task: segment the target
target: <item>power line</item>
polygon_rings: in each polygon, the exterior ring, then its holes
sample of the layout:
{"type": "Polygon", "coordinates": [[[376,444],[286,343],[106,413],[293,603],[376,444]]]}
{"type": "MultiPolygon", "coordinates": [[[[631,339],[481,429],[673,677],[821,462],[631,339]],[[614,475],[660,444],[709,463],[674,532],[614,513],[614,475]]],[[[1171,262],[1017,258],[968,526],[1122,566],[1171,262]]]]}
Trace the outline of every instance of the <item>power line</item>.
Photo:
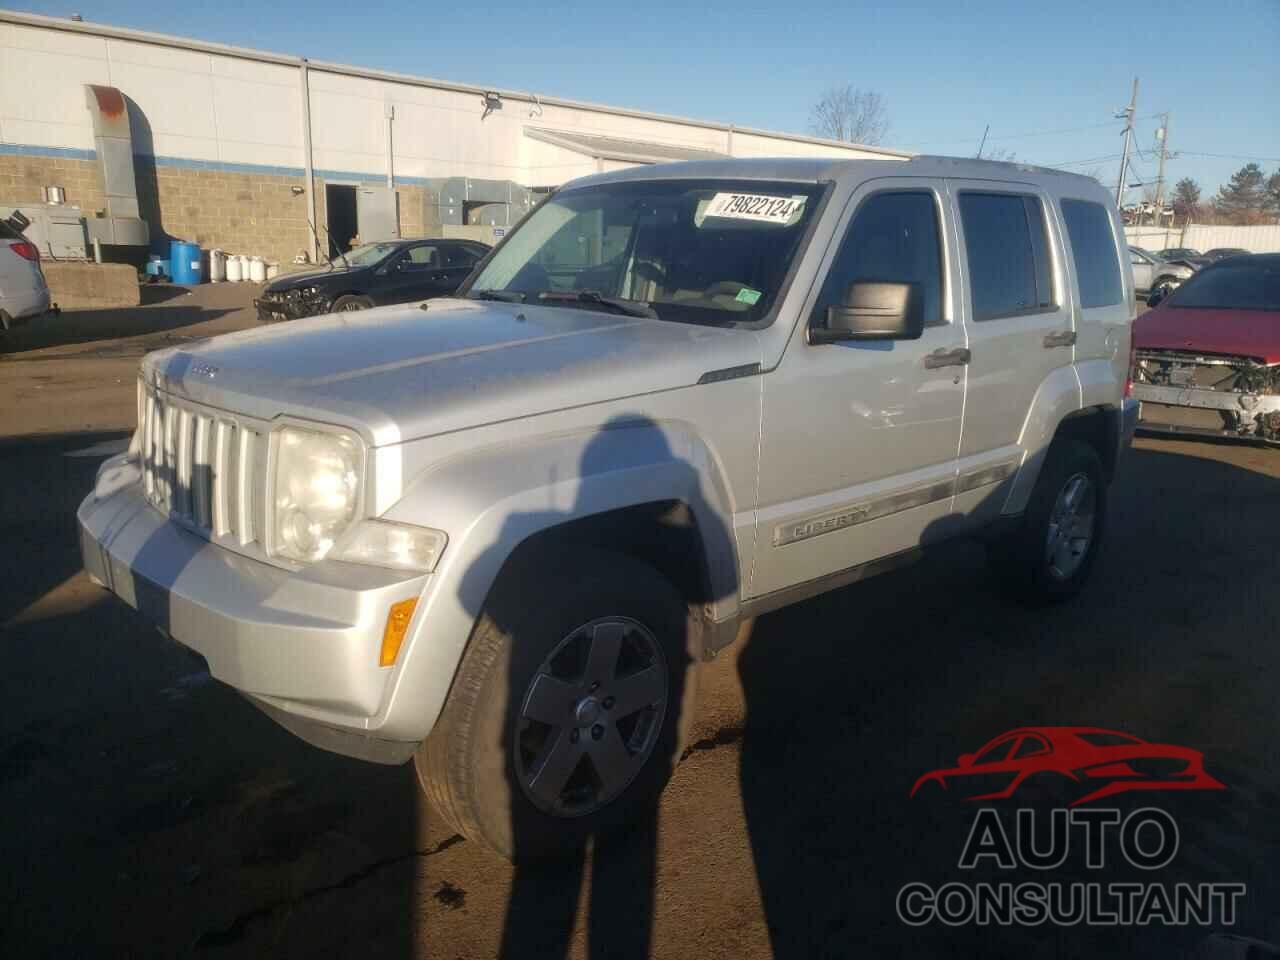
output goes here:
{"type": "Polygon", "coordinates": [[[1280,162],[1280,157],[1264,157],[1243,155],[1208,153],[1188,151],[1179,149],[1175,152],[1177,156],[1186,156],[1206,158],[1225,159],[1244,160],[1266,162],[1280,162]]]}
{"type": "MultiPolygon", "coordinates": [[[[1068,128],[1035,131],[987,137],[987,141],[1012,140],[1078,132],[1116,126],[1116,120],[1110,120],[1099,123],[1068,128]]],[[[903,145],[909,147],[953,143],[971,142],[971,138],[963,137],[952,138],[920,141],[903,145]]],[[[1150,119],[1156,115],[1152,114],[1137,119],[1150,119]]]]}
{"type": "Polygon", "coordinates": [[[1118,153],[1113,154],[1056,163],[1041,164],[1039,165],[1054,168],[1100,163],[1117,159],[1122,155],[1118,153]]]}

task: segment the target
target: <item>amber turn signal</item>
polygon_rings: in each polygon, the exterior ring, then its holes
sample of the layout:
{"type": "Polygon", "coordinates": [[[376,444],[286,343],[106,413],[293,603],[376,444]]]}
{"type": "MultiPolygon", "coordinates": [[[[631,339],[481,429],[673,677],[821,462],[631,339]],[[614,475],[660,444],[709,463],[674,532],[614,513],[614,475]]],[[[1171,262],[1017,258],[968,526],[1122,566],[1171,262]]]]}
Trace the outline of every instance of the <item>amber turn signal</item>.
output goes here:
{"type": "Polygon", "coordinates": [[[413,598],[395,603],[390,608],[383,636],[379,661],[379,666],[389,666],[394,665],[416,607],[417,599],[413,598]]]}

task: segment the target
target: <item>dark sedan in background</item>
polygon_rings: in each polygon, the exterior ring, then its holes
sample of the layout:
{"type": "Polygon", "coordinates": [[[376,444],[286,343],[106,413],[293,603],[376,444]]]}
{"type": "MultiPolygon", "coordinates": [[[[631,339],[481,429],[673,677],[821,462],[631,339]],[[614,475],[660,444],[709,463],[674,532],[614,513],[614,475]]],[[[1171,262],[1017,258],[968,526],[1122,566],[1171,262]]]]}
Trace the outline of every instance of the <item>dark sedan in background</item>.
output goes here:
{"type": "Polygon", "coordinates": [[[288,320],[335,312],[367,309],[376,306],[417,301],[453,294],[490,247],[476,241],[457,239],[417,239],[368,243],[334,259],[322,269],[286,275],[272,282],[254,302],[261,322],[288,320]]]}
{"type": "Polygon", "coordinates": [[[1214,248],[1207,251],[1203,254],[1204,259],[1214,262],[1231,257],[1250,255],[1251,251],[1241,248],[1214,248]]]}

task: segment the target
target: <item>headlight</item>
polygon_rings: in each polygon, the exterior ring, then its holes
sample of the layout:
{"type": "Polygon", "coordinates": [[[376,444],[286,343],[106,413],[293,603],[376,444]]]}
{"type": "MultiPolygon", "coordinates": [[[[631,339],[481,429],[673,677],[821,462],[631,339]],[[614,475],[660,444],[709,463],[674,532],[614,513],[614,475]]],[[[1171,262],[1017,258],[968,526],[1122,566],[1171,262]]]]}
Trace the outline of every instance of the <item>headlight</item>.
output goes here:
{"type": "Polygon", "coordinates": [[[447,542],[447,536],[441,531],[386,521],[370,520],[358,524],[352,533],[331,553],[331,559],[427,573],[433,572],[447,542]]]}
{"type": "Polygon", "coordinates": [[[277,432],[275,469],[272,484],[272,554],[296,561],[311,562],[322,559],[357,517],[364,467],[363,444],[353,435],[337,432],[321,432],[287,425],[277,432]]]}

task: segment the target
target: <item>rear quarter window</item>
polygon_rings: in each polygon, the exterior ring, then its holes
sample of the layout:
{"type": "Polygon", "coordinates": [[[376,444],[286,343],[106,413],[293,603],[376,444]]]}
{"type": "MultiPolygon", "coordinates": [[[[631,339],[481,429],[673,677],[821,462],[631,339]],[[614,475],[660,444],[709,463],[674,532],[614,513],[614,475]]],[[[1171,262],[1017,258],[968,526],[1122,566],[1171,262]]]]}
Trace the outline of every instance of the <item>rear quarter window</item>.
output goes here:
{"type": "Polygon", "coordinates": [[[1100,203],[1070,199],[1062,199],[1060,205],[1077,271],[1082,307],[1087,309],[1121,304],[1123,298],[1123,291],[1111,219],[1106,208],[1100,203]]]}

